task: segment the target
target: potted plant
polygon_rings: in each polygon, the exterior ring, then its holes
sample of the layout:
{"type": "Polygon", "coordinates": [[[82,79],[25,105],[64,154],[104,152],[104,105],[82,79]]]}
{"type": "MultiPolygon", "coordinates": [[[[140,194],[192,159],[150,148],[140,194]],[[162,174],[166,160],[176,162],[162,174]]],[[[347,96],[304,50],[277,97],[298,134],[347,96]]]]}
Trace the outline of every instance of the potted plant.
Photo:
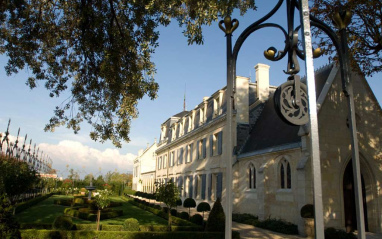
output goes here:
{"type": "Polygon", "coordinates": [[[309,238],[314,238],[315,236],[314,216],[314,206],[311,204],[306,204],[301,208],[300,213],[301,216],[304,220],[304,229],[305,235],[309,238]]]}

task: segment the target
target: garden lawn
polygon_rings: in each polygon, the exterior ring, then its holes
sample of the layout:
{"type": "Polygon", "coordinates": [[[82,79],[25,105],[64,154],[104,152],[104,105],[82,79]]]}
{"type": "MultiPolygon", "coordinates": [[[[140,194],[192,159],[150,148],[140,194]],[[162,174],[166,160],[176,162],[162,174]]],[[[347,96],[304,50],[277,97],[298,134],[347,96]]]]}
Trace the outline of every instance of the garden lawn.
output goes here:
{"type": "Polygon", "coordinates": [[[64,199],[73,198],[72,196],[58,195],[54,195],[25,210],[20,213],[16,214],[16,220],[20,223],[53,223],[54,219],[59,215],[63,215],[64,210],[67,206],[56,205],[52,203],[56,199],[64,199]]]}
{"type": "MultiPolygon", "coordinates": [[[[123,216],[111,219],[101,220],[101,224],[116,225],[122,225],[124,221],[128,218],[133,218],[137,219],[140,225],[166,225],[168,224],[167,220],[166,220],[151,213],[141,209],[129,203],[128,201],[133,199],[124,199],[120,197],[111,197],[111,200],[114,201],[123,202],[122,206],[112,208],[118,210],[123,210],[123,216]]],[[[79,224],[91,224],[96,222],[93,222],[76,218],[73,218],[73,222],[79,224]]]]}
{"type": "MultiPolygon", "coordinates": [[[[55,199],[59,199],[72,198],[72,196],[57,195],[53,195],[53,196],[35,205],[16,215],[16,220],[20,223],[48,223],[52,224],[55,218],[60,215],[64,215],[64,209],[68,207],[66,206],[52,204],[55,199]]],[[[122,206],[112,208],[118,210],[123,210],[124,215],[120,217],[105,220],[101,220],[101,224],[116,225],[122,225],[124,221],[128,218],[134,218],[138,220],[140,225],[167,225],[167,220],[159,217],[151,213],[141,209],[129,203],[128,200],[132,199],[123,199],[120,197],[111,197],[112,201],[123,202],[122,206]]],[[[73,218],[73,223],[80,224],[96,224],[96,222],[84,220],[77,218],[73,218]]]]}

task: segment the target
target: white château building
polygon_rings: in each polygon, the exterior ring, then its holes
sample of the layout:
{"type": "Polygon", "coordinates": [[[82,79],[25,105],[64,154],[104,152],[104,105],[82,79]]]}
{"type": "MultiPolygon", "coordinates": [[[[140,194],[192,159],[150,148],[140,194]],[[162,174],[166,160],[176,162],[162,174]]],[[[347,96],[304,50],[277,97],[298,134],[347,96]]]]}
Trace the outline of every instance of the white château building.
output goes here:
{"type": "MultiPolygon", "coordinates": [[[[311,161],[307,137],[309,133],[307,126],[293,126],[283,121],[277,114],[274,107],[273,94],[277,87],[269,86],[269,66],[262,64],[256,65],[256,82],[252,84],[248,78],[236,77],[235,88],[233,127],[233,136],[234,152],[225,151],[226,123],[226,88],[218,90],[209,97],[205,97],[197,107],[190,111],[183,111],[171,117],[161,125],[161,135],[158,144],[149,148],[138,157],[134,165],[134,180],[137,190],[151,192],[154,187],[154,180],[165,182],[172,179],[181,189],[181,199],[190,197],[195,199],[197,203],[204,201],[212,203],[220,196],[224,204],[226,194],[225,187],[226,157],[230,154],[234,154],[233,175],[233,212],[256,214],[261,220],[270,217],[283,219],[298,225],[299,230],[303,230],[303,220],[300,216],[300,209],[307,204],[313,204],[311,161]],[[147,158],[146,163],[152,163],[150,170],[142,171],[143,158],[147,158]],[[146,187],[139,187],[139,179],[146,183],[146,187]],[[150,173],[150,177],[142,178],[145,173],[150,173]]],[[[322,171],[323,203],[325,227],[333,227],[350,231],[356,229],[355,207],[351,160],[351,146],[346,98],[342,92],[339,69],[331,64],[316,71],[316,84],[321,165],[322,171]]],[[[354,89],[362,180],[362,188],[364,200],[366,231],[382,233],[382,194],[381,190],[382,174],[382,110],[364,77],[353,73],[354,89]]]]}

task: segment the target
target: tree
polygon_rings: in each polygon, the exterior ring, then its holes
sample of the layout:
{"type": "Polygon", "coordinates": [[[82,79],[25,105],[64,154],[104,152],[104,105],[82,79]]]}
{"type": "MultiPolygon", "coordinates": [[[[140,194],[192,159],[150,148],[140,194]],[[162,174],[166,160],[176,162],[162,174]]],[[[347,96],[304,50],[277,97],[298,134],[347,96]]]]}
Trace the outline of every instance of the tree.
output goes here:
{"type": "Polygon", "coordinates": [[[188,43],[203,44],[202,25],[209,25],[220,17],[231,13],[236,8],[240,8],[242,15],[249,8],[255,8],[253,0],[216,1],[172,0],[165,1],[133,0],[85,0],[51,1],[3,0],[0,5],[0,54],[6,54],[9,58],[5,71],[9,75],[28,67],[31,76],[27,80],[27,85],[33,90],[39,82],[43,82],[51,97],[58,97],[64,93],[70,96],[60,106],[55,107],[54,114],[45,127],[46,131],[54,131],[56,127],[63,125],[77,133],[80,129],[81,122],[85,121],[92,125],[93,130],[90,134],[91,139],[102,141],[111,140],[116,147],[121,147],[121,140],[129,141],[130,121],[138,116],[137,103],[145,94],[151,99],[156,99],[159,86],[154,80],[156,69],[151,57],[158,45],[159,32],[155,29],[159,26],[167,26],[173,18],[178,20],[179,24],[185,26],[184,35],[188,37],[188,43]]]}
{"type": "Polygon", "coordinates": [[[190,209],[191,207],[194,208],[196,207],[196,203],[194,199],[190,198],[186,198],[183,203],[183,207],[185,207],[189,209],[189,216],[190,214],[190,209]]]}
{"type": "Polygon", "coordinates": [[[171,179],[169,182],[165,183],[156,183],[156,193],[157,201],[160,201],[166,204],[168,215],[168,230],[171,231],[171,209],[177,206],[177,201],[180,195],[179,194],[178,188],[171,179]]]}
{"type": "Polygon", "coordinates": [[[198,204],[197,209],[198,212],[202,212],[203,214],[203,220],[204,218],[204,212],[212,210],[211,209],[210,204],[206,202],[202,202],[198,204]]]}
{"type": "MultiPolygon", "coordinates": [[[[332,15],[340,10],[349,9],[353,15],[350,23],[348,27],[348,40],[349,52],[351,56],[350,63],[353,69],[357,71],[361,70],[364,74],[370,76],[378,72],[382,72],[382,30],[381,26],[382,22],[382,2],[379,0],[354,0],[348,1],[340,0],[315,0],[312,9],[313,15],[327,24],[335,30],[336,29],[332,21],[332,15]]],[[[313,33],[319,38],[318,44],[325,49],[326,54],[330,55],[330,59],[336,59],[335,53],[335,49],[330,39],[324,34],[316,29],[313,33]]]]}
{"type": "Polygon", "coordinates": [[[223,208],[221,204],[221,201],[219,197],[215,202],[211,211],[208,218],[206,226],[206,231],[223,231],[224,233],[225,227],[225,216],[223,208]]]}
{"type": "Polygon", "coordinates": [[[0,155],[0,195],[6,194],[12,205],[16,203],[22,194],[31,189],[39,182],[40,178],[36,170],[30,168],[26,162],[21,162],[14,158],[9,158],[3,155],[0,155]]]}
{"type": "Polygon", "coordinates": [[[110,205],[110,200],[109,196],[110,196],[112,192],[106,189],[104,190],[98,190],[95,194],[95,205],[96,205],[98,209],[97,216],[97,232],[99,229],[100,220],[101,210],[102,210],[110,205]]]}

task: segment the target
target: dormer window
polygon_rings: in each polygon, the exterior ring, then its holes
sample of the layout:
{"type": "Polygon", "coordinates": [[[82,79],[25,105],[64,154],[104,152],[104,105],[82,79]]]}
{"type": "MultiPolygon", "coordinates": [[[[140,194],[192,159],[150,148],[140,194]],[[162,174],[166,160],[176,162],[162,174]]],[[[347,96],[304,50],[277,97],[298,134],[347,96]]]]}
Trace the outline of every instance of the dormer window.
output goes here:
{"type": "Polygon", "coordinates": [[[213,118],[217,117],[219,114],[220,107],[219,104],[219,100],[220,99],[216,98],[214,99],[213,100],[213,118]]]}
{"type": "Polygon", "coordinates": [[[200,121],[200,124],[203,124],[205,120],[204,117],[204,111],[201,107],[200,109],[200,115],[199,113],[200,119],[199,117],[200,121]]]}

